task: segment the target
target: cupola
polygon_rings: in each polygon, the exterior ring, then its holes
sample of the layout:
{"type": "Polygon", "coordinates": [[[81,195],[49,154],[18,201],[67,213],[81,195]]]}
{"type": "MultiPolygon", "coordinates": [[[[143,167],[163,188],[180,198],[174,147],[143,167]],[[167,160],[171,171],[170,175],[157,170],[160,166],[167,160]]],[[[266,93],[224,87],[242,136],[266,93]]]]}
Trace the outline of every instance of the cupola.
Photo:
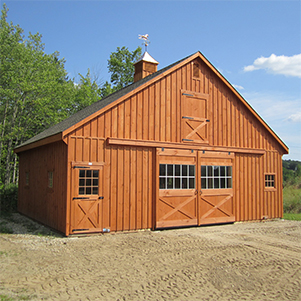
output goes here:
{"type": "Polygon", "coordinates": [[[146,50],[144,53],[134,65],[135,67],[134,82],[136,82],[141,79],[144,78],[149,75],[156,72],[157,70],[157,66],[159,63],[152,57],[150,55],[146,50]]]}

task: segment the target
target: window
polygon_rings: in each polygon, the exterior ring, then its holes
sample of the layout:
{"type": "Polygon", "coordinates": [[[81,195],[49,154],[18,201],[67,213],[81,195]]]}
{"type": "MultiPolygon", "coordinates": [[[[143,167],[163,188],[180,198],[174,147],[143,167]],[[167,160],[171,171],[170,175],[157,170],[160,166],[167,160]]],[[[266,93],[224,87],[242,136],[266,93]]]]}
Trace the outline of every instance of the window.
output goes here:
{"type": "Polygon", "coordinates": [[[48,174],[48,188],[53,188],[53,171],[49,171],[48,174]]]}
{"type": "Polygon", "coordinates": [[[265,188],[275,188],[275,175],[273,174],[266,174],[265,177],[265,188]]]}
{"type": "Polygon", "coordinates": [[[79,171],[79,195],[98,195],[99,174],[99,170],[90,170],[82,169],[80,170],[79,171]]]}
{"type": "Polygon", "coordinates": [[[159,171],[159,189],[195,189],[195,165],[168,164],[160,164],[159,171]]]}
{"type": "Polygon", "coordinates": [[[25,186],[29,186],[29,172],[25,172],[25,186]]]}
{"type": "Polygon", "coordinates": [[[204,189],[223,189],[232,188],[232,166],[201,166],[201,188],[204,189]]]}

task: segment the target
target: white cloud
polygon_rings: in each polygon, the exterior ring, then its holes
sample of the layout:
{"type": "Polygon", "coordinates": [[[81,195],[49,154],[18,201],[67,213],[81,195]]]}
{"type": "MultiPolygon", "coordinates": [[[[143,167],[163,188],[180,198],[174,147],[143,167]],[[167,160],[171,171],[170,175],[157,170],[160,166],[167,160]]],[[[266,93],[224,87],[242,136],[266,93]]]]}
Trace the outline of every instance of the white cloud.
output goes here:
{"type": "Polygon", "coordinates": [[[256,70],[263,69],[275,74],[281,74],[287,76],[301,77],[301,53],[293,56],[278,56],[273,54],[269,57],[261,57],[256,59],[253,63],[254,64],[244,67],[244,71],[247,72],[256,70]]]}
{"type": "Polygon", "coordinates": [[[290,115],[288,118],[289,121],[294,122],[301,123],[301,111],[290,115]]]}
{"type": "Polygon", "coordinates": [[[233,85],[234,88],[240,90],[244,90],[244,87],[243,87],[239,85],[233,85]]]}
{"type": "Polygon", "coordinates": [[[294,122],[301,122],[301,112],[299,112],[300,108],[301,98],[292,98],[284,94],[268,93],[244,93],[244,97],[260,116],[269,123],[270,122],[281,122],[285,121],[294,122]]]}

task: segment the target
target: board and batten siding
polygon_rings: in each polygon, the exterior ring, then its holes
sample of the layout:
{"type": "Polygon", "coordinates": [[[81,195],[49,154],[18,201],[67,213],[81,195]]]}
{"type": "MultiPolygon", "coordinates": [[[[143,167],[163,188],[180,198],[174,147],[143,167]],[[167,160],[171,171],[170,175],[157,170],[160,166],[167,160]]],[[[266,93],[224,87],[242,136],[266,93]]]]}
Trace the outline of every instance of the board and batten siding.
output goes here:
{"type": "Polygon", "coordinates": [[[275,218],[283,218],[283,200],[282,195],[283,191],[282,186],[282,157],[275,151],[267,151],[265,155],[261,156],[248,154],[236,154],[233,172],[234,182],[234,189],[235,211],[236,221],[258,220],[275,218]],[[265,174],[275,174],[275,188],[265,188],[265,174]]]}
{"type": "Polygon", "coordinates": [[[181,134],[181,95],[183,91],[188,91],[208,95],[209,99],[208,103],[209,135],[209,146],[216,146],[275,150],[282,151],[268,131],[226,85],[216,76],[214,72],[202,62],[199,62],[201,70],[199,78],[192,77],[192,63],[187,64],[162,78],[121,102],[112,107],[94,119],[88,122],[75,131],[71,135],[88,137],[119,138],[181,143],[182,139],[181,134]]]}
{"type": "MultiPolygon", "coordinates": [[[[132,147],[106,146],[105,140],[101,138],[94,138],[78,136],[68,136],[69,154],[69,167],[72,162],[103,162],[104,173],[103,182],[99,184],[103,186],[103,199],[100,210],[101,214],[102,228],[108,228],[112,231],[124,231],[151,228],[153,223],[152,209],[153,189],[154,182],[152,173],[153,167],[153,150],[148,148],[132,147]]],[[[71,173],[71,167],[68,172],[71,173]]]]}
{"type": "MultiPolygon", "coordinates": [[[[179,68],[151,83],[122,101],[112,105],[96,117],[71,132],[65,138],[68,144],[68,167],[73,162],[104,162],[104,168],[103,186],[104,190],[104,200],[102,204],[102,227],[117,231],[152,228],[154,224],[155,178],[155,148],[107,145],[106,141],[107,137],[150,141],[182,143],[181,130],[182,118],[181,114],[182,96],[183,91],[188,91],[208,97],[207,109],[209,122],[208,127],[208,146],[243,148],[266,150],[265,155],[243,154],[236,154],[234,164],[234,177],[236,181],[234,185],[235,215],[237,221],[261,219],[265,216],[270,218],[282,216],[281,157],[283,151],[271,134],[249,110],[246,106],[206,64],[199,60],[200,72],[196,78],[192,75],[193,61],[179,68]],[[276,173],[277,188],[273,191],[265,191],[264,186],[264,173],[276,173]]],[[[72,198],[68,187],[68,199],[72,198]]],[[[188,142],[187,149],[191,149],[188,142]]],[[[70,169],[68,173],[70,178],[70,169]]]]}
{"type": "Polygon", "coordinates": [[[66,194],[67,188],[67,145],[61,141],[60,142],[52,143],[48,145],[26,151],[19,154],[19,168],[20,172],[19,183],[19,192],[18,211],[31,218],[64,233],[66,228],[66,194]],[[48,188],[48,172],[53,172],[53,188],[48,188]],[[28,173],[28,183],[26,183],[26,173],[28,173]]]}

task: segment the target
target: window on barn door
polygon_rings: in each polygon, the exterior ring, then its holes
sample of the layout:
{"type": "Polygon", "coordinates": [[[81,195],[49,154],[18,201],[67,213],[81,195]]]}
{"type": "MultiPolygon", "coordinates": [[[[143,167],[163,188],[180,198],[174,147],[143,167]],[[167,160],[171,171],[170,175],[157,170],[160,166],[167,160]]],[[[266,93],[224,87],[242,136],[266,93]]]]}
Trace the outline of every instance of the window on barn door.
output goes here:
{"type": "Polygon", "coordinates": [[[201,166],[201,188],[204,189],[225,189],[232,188],[232,166],[201,166]]]}
{"type": "Polygon", "coordinates": [[[94,170],[80,169],[79,172],[79,195],[98,195],[99,177],[99,170],[94,170]]]}
{"type": "Polygon", "coordinates": [[[275,188],[275,174],[266,174],[265,177],[265,188],[275,188]]]}
{"type": "Polygon", "coordinates": [[[159,169],[159,189],[195,189],[195,165],[170,164],[160,164],[159,169]]]}

